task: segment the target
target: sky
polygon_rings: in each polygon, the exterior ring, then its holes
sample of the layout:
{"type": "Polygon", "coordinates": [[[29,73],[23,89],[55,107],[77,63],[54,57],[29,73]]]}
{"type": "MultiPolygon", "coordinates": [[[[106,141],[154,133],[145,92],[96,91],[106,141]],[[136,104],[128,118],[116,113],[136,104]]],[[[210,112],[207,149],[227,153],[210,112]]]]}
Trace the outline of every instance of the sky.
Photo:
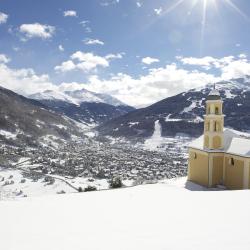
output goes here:
{"type": "Polygon", "coordinates": [[[165,98],[190,89],[219,81],[242,77],[250,74],[249,46],[250,36],[249,28],[250,20],[250,0],[91,0],[45,0],[41,1],[27,0],[1,0],[0,5],[0,85],[26,96],[49,89],[57,91],[74,90],[84,88],[97,92],[111,94],[127,104],[137,107],[144,107],[165,98]]]}

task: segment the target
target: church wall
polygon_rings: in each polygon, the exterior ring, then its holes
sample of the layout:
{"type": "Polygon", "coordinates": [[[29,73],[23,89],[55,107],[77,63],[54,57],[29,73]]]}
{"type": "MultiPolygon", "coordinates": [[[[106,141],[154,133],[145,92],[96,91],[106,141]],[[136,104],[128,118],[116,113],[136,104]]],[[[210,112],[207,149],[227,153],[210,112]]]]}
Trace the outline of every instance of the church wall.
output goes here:
{"type": "Polygon", "coordinates": [[[221,146],[221,137],[219,136],[214,136],[213,139],[213,148],[215,149],[219,149],[221,146]]]}
{"type": "Polygon", "coordinates": [[[239,157],[236,158],[234,155],[228,155],[228,153],[225,157],[225,182],[224,184],[227,188],[232,189],[243,189],[244,170],[244,159],[239,157]],[[233,159],[234,163],[234,165],[232,165],[231,158],[233,159]]]}
{"type": "Polygon", "coordinates": [[[224,155],[222,154],[219,156],[214,155],[213,158],[212,176],[212,186],[219,185],[217,184],[222,184],[223,178],[223,169],[224,159],[224,155]]]}
{"type": "Polygon", "coordinates": [[[201,185],[208,186],[209,182],[208,177],[209,179],[208,162],[208,155],[206,152],[202,152],[198,150],[192,149],[190,149],[189,152],[189,163],[188,180],[189,180],[201,185]]]}
{"type": "Polygon", "coordinates": [[[250,190],[250,161],[248,162],[249,172],[249,182],[248,187],[250,190]]]}

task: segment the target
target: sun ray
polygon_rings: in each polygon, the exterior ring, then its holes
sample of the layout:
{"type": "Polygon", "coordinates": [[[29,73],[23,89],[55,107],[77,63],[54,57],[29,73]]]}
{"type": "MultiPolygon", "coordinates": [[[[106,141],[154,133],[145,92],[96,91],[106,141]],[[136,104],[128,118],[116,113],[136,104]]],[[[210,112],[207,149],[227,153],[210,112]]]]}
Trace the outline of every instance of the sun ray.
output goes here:
{"type": "Polygon", "coordinates": [[[230,0],[224,0],[227,4],[239,14],[243,17],[248,21],[250,21],[249,17],[242,11],[230,0]]]}
{"type": "Polygon", "coordinates": [[[164,11],[163,12],[162,14],[163,16],[173,11],[174,10],[180,5],[184,2],[184,0],[180,0],[178,1],[173,4],[168,8],[164,11]]]}
{"type": "Polygon", "coordinates": [[[203,0],[203,6],[202,15],[201,30],[200,46],[200,54],[202,54],[204,39],[206,25],[207,9],[207,0],[203,0]]]}

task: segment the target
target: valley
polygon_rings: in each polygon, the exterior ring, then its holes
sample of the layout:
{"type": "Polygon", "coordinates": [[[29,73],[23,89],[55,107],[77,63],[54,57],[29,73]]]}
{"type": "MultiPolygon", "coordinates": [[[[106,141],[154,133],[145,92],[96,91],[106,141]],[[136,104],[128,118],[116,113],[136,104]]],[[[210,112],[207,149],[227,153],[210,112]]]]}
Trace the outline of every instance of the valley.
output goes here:
{"type": "MultiPolygon", "coordinates": [[[[0,89],[0,101],[3,105],[0,114],[0,186],[2,198],[13,197],[39,196],[45,194],[57,194],[84,191],[90,187],[95,190],[109,189],[113,178],[119,177],[125,187],[148,183],[155,183],[161,180],[187,176],[187,149],[190,142],[201,134],[203,130],[203,118],[205,97],[213,86],[208,85],[203,88],[195,89],[167,98],[148,107],[136,110],[128,106],[120,106],[119,101],[109,96],[104,96],[84,90],[74,92],[56,93],[52,91],[46,91],[40,94],[33,95],[34,100],[20,96],[6,89],[0,89]]],[[[237,130],[246,132],[250,130],[248,120],[250,116],[249,109],[250,105],[248,96],[250,92],[249,77],[243,79],[235,79],[230,82],[223,82],[217,84],[225,103],[225,113],[230,114],[226,118],[226,125],[237,130]]]]}

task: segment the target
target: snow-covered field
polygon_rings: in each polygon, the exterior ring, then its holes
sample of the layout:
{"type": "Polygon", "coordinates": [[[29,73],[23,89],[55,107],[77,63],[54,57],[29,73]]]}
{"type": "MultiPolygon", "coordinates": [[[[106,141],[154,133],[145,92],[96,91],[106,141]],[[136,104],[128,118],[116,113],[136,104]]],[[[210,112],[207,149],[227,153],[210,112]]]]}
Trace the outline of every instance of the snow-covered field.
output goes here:
{"type": "Polygon", "coordinates": [[[156,184],[116,190],[60,195],[54,195],[0,202],[0,233],[1,237],[0,248],[6,250],[83,250],[114,250],[159,250],[173,250],[177,249],[204,250],[208,249],[219,250],[248,250],[250,245],[249,229],[250,215],[250,202],[249,197],[250,191],[208,191],[190,183],[185,184],[185,178],[175,180],[171,180],[156,184]]]}
{"type": "MultiPolygon", "coordinates": [[[[56,177],[52,183],[49,181],[45,181],[45,177],[40,176],[37,180],[34,180],[30,177],[26,177],[22,171],[18,170],[4,170],[0,168],[0,201],[8,199],[14,199],[18,197],[30,197],[48,195],[58,194],[65,193],[76,193],[77,191],[73,188],[68,185],[62,180],[64,180],[71,184],[76,189],[80,187],[83,189],[89,186],[94,186],[98,190],[108,189],[109,185],[108,180],[104,179],[80,178],[82,177],[69,178],[53,175],[50,177],[56,177]]],[[[123,182],[125,185],[130,186],[132,185],[132,181],[123,182]]]]}

